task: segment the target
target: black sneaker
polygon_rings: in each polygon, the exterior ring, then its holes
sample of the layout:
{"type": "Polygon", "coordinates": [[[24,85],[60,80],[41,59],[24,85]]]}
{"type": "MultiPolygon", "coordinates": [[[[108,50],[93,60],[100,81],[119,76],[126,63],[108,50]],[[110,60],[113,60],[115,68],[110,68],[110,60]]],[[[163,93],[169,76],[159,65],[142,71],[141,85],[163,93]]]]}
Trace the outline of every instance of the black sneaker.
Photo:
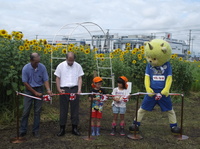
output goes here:
{"type": "Polygon", "coordinates": [[[173,126],[171,129],[172,134],[177,135],[179,135],[181,133],[181,129],[177,126],[173,126]]]}
{"type": "Polygon", "coordinates": [[[139,126],[134,124],[133,124],[129,127],[129,131],[132,133],[134,133],[136,130],[136,133],[139,133],[139,126]]]}

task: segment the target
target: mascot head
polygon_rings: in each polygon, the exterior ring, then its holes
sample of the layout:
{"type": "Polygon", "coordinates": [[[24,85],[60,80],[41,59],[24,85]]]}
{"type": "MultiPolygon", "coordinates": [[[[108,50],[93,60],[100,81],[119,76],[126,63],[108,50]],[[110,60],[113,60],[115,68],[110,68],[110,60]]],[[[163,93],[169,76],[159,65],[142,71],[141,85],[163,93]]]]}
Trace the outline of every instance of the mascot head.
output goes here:
{"type": "Polygon", "coordinates": [[[159,39],[155,39],[153,40],[145,43],[145,55],[148,62],[153,66],[161,66],[165,63],[170,60],[171,55],[172,51],[171,47],[169,43],[163,40],[159,39]]]}

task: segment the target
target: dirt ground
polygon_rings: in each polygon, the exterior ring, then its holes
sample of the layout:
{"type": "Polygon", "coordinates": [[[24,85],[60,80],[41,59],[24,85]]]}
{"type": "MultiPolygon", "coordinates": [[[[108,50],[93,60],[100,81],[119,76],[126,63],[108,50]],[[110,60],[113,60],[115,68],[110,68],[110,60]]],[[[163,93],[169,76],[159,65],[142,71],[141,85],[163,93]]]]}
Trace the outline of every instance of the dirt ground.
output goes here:
{"type": "MultiPolygon", "coordinates": [[[[61,137],[57,137],[56,134],[59,130],[58,115],[59,117],[59,106],[58,101],[54,100],[53,104],[46,103],[43,105],[43,109],[41,119],[41,125],[40,132],[41,136],[38,138],[34,138],[31,133],[32,124],[32,120],[30,120],[28,129],[28,133],[25,137],[27,141],[18,144],[10,143],[10,139],[15,138],[17,135],[16,123],[12,123],[0,130],[0,149],[42,149],[44,148],[53,149],[97,149],[162,149],[168,148],[170,149],[200,149],[200,118],[199,116],[200,112],[199,108],[200,102],[200,97],[194,97],[191,99],[186,97],[184,104],[183,134],[188,136],[189,139],[180,141],[171,134],[166,113],[160,111],[160,109],[157,105],[154,110],[146,114],[143,120],[140,128],[141,132],[140,133],[143,139],[139,140],[132,140],[127,137],[130,133],[128,130],[128,128],[132,122],[133,118],[135,114],[136,100],[132,99],[127,105],[126,122],[126,136],[121,136],[118,134],[115,136],[111,136],[109,135],[111,128],[112,116],[111,105],[111,101],[108,101],[104,106],[101,131],[101,135],[97,137],[94,137],[94,140],[84,140],[83,138],[88,137],[89,113],[89,102],[84,100],[80,102],[80,122],[79,129],[82,135],[80,136],[75,136],[71,134],[71,127],[70,120],[68,120],[65,136],[61,137]]],[[[181,108],[181,100],[173,103],[179,124],[180,126],[181,108]]],[[[142,98],[138,101],[141,103],[142,98]]]]}

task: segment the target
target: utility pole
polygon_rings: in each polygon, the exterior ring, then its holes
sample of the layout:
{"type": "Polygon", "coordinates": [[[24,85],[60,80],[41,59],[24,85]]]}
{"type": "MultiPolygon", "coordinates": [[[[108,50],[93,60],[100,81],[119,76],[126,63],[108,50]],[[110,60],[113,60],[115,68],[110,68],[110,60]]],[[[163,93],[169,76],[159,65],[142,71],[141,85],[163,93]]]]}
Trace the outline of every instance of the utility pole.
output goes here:
{"type": "Polygon", "coordinates": [[[189,30],[189,50],[190,52],[190,48],[191,36],[191,30],[189,30]]]}
{"type": "Polygon", "coordinates": [[[36,41],[38,39],[38,35],[36,35],[36,41]]]}
{"type": "Polygon", "coordinates": [[[110,40],[109,29],[108,29],[105,37],[104,48],[105,52],[107,53],[109,51],[110,45],[110,40]]]}

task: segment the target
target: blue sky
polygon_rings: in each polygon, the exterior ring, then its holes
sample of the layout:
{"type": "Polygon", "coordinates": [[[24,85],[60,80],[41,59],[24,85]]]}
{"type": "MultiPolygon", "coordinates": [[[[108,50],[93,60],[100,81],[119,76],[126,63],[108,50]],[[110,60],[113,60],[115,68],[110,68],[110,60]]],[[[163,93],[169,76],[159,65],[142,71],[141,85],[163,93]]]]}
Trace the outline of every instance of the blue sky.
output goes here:
{"type": "Polygon", "coordinates": [[[171,32],[173,38],[176,38],[187,41],[189,38],[189,30],[192,30],[193,48],[194,51],[200,52],[200,15],[199,11],[200,5],[200,0],[122,0],[76,0],[72,1],[68,0],[17,0],[0,0],[1,7],[0,12],[0,29],[4,29],[10,32],[14,30],[23,32],[26,38],[31,39],[36,37],[37,34],[39,38],[49,38],[57,32],[63,25],[72,23],[91,22],[97,23],[100,26],[105,30],[109,29],[110,33],[115,33],[132,35],[139,34],[149,34],[154,33],[158,35],[164,32],[171,32]]]}

